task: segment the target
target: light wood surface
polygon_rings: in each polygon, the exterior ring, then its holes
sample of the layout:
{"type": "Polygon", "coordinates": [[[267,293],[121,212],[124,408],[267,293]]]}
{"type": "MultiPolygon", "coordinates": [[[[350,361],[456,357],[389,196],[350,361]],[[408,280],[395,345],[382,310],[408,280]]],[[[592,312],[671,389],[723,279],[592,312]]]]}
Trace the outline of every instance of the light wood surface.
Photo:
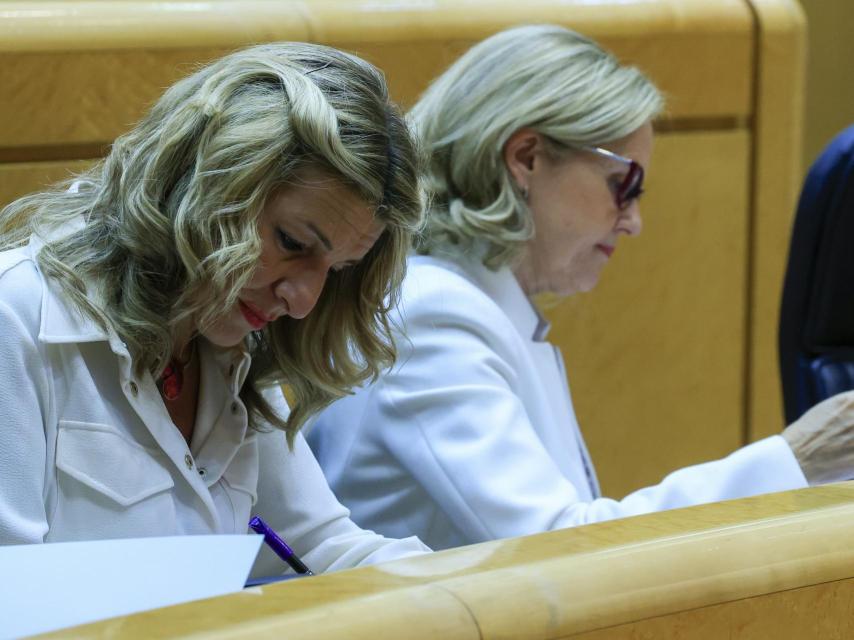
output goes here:
{"type": "Polygon", "coordinates": [[[48,185],[68,179],[78,172],[85,170],[94,161],[88,160],[81,160],[70,162],[66,161],[15,163],[0,164],[0,202],[9,202],[20,196],[40,189],[48,185]]]}
{"type": "Polygon", "coordinates": [[[335,638],[405,637],[410,638],[604,638],[614,629],[626,638],[657,637],[804,638],[796,633],[808,627],[844,630],[852,621],[834,617],[850,611],[854,585],[854,551],[849,542],[854,519],[854,484],[848,483],[648,515],[504,541],[492,542],[376,566],[272,585],[242,593],[139,614],[51,634],[53,638],[262,637],[335,638]],[[698,637],[687,633],[692,622],[711,625],[698,637]],[[753,635],[757,629],[774,629],[775,636],[753,635]],[[786,618],[801,618],[792,628],[781,624],[786,618]],[[729,635],[711,634],[729,628],[729,635]]]}
{"type": "Polygon", "coordinates": [[[639,0],[590,4],[582,1],[519,3],[491,0],[414,3],[411,10],[397,2],[352,3],[347,0],[305,3],[286,1],[268,2],[167,3],[147,2],[77,2],[3,3],[3,11],[12,18],[0,22],[0,80],[7,89],[0,101],[0,149],[33,146],[108,143],[134,123],[167,86],[202,62],[244,45],[278,39],[318,41],[356,51],[379,65],[387,73],[395,98],[410,105],[431,79],[476,41],[498,30],[522,22],[557,22],[593,35],[620,55],[648,71],[669,97],[669,118],[745,118],[751,111],[751,78],[749,72],[753,40],[750,12],[743,0],[639,0]],[[691,65],[673,64],[690,58],[691,65]]]}
{"type": "Polygon", "coordinates": [[[777,342],[782,286],[795,207],[802,183],[801,172],[805,70],[805,19],[798,3],[773,0],[751,0],[757,15],[758,28],[752,173],[753,177],[752,204],[749,246],[750,275],[748,299],[749,355],[748,364],[746,422],[748,440],[754,440],[779,431],[784,422],[777,342]]]}
{"type": "Polygon", "coordinates": [[[310,0],[217,0],[210,2],[199,2],[192,0],[173,0],[169,2],[146,0],[41,0],[36,3],[28,1],[4,1],[0,7],[0,52],[49,52],[60,53],[149,49],[186,49],[215,47],[236,48],[250,43],[280,40],[311,41],[306,16],[310,0]]]}
{"type": "Polygon", "coordinates": [[[782,427],[775,345],[778,300],[791,214],[797,189],[804,24],[795,0],[534,0],[522,4],[513,0],[369,0],[169,2],[92,0],[87,2],[3,2],[0,14],[0,204],[38,188],[97,157],[115,137],[129,128],[168,85],[200,63],[247,44],[276,39],[298,39],[327,43],[358,52],[386,70],[393,95],[405,105],[412,104],[428,82],[468,46],[495,31],[519,22],[558,22],[593,36],[623,59],[646,70],[668,97],[668,111],[658,124],[659,136],[643,207],[646,228],[641,237],[621,244],[595,292],[572,299],[549,313],[555,319],[552,336],[564,350],[581,425],[588,438],[605,493],[616,497],[657,480],[678,466],[724,455],[739,445],[782,427]]]}
{"type": "Polygon", "coordinates": [[[753,597],[661,616],[591,632],[570,636],[578,640],[655,640],[665,638],[672,640],[714,640],[739,638],[752,639],[796,639],[847,640],[854,636],[854,577],[800,588],[753,597]]]}
{"type": "Polygon", "coordinates": [[[497,31],[518,24],[557,23],[591,35],[622,58],[646,70],[668,96],[668,118],[741,118],[751,112],[751,75],[732,70],[750,67],[753,37],[750,10],[744,0],[603,0],[599,2],[539,0],[524,3],[488,0],[439,0],[402,5],[395,2],[352,3],[345,0],[313,2],[308,17],[311,33],[319,41],[358,52],[383,67],[397,98],[407,105],[423,90],[424,86],[470,46],[497,31]],[[690,59],[690,66],[673,62],[690,59]]]}
{"type": "Polygon", "coordinates": [[[825,146],[838,132],[854,123],[854,67],[851,63],[854,58],[854,3],[849,0],[799,0],[807,17],[807,75],[805,95],[806,100],[804,126],[805,130],[804,140],[803,167],[807,168],[825,146]]]}

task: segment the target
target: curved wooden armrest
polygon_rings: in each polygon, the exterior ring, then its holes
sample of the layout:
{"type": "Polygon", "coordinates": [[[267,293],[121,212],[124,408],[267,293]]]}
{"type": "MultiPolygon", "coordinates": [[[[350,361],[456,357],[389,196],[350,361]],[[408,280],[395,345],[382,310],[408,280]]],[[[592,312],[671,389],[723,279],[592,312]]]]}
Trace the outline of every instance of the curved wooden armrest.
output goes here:
{"type": "Polygon", "coordinates": [[[854,522],[854,483],[845,483],[659,513],[503,541],[491,542],[375,566],[271,585],[255,590],[83,626],[48,636],[57,638],[242,637],[256,635],[307,638],[535,638],[596,637],[597,630],[629,633],[632,626],[658,621],[660,633],[679,637],[679,620],[698,611],[704,613],[703,637],[738,637],[731,608],[766,598],[773,599],[753,609],[751,624],[776,624],[792,614],[801,627],[790,625],[779,637],[798,637],[804,628],[815,628],[817,617],[838,625],[850,624],[850,596],[854,591],[854,547],[850,544],[854,522]],[[845,598],[822,597],[828,584],[842,588],[845,598]]]}

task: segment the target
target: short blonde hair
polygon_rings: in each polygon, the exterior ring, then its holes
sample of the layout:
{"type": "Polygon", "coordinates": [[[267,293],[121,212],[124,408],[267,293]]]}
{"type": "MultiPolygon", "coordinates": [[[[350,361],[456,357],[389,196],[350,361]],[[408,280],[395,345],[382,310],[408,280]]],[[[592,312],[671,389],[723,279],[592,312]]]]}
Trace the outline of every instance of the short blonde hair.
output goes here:
{"type": "Polygon", "coordinates": [[[156,376],[168,363],[178,338],[194,328],[209,326],[225,308],[230,308],[251,278],[262,251],[257,222],[268,198],[305,168],[317,168],[348,185],[376,207],[376,217],[386,226],[379,240],[359,265],[330,275],[315,309],[303,320],[283,317],[254,335],[252,368],[241,392],[254,427],[260,417],[287,431],[290,441],[306,418],[351,388],[375,376],[394,361],[395,351],[387,315],[396,298],[413,232],[423,219],[416,148],[404,120],[390,100],[382,74],[362,59],[325,46],[298,43],[277,43],[250,48],[219,59],[170,87],[136,128],[116,140],[107,158],[78,178],[80,189],[68,190],[68,183],[10,204],[0,215],[0,241],[6,248],[24,243],[31,232],[41,233],[73,220],[86,221],[82,229],[46,245],[39,255],[41,271],[58,282],[73,302],[102,325],[112,327],[126,343],[138,373],[147,370],[156,376]],[[287,421],[276,415],[260,393],[261,387],[275,383],[288,384],[294,403],[287,421]],[[86,289],[94,286],[102,305],[96,307],[86,289]]]}
{"type": "Polygon", "coordinates": [[[431,199],[425,231],[415,243],[419,252],[479,253],[485,265],[495,268],[512,263],[534,232],[531,214],[503,162],[503,147],[513,133],[527,126],[562,147],[605,144],[630,134],[659,113],[663,107],[662,96],[649,79],[634,67],[622,66],[617,59],[588,38],[560,26],[543,25],[517,27],[500,32],[474,46],[434,81],[408,115],[430,158],[425,187],[431,199]]]}

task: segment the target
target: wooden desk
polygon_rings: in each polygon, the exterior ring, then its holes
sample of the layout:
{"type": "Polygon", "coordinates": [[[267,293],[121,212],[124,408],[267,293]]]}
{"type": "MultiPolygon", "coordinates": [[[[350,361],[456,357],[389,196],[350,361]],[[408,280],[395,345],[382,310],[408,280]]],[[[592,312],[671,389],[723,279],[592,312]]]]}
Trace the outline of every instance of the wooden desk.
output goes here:
{"type": "Polygon", "coordinates": [[[521,538],[485,543],[382,565],[271,585],[237,594],[101,622],[47,635],[52,638],[209,638],[276,637],[349,639],[578,638],[587,640],[653,638],[717,639],[722,638],[849,638],[854,632],[854,548],[850,543],[854,517],[854,482],[654,514],[521,538]]]}
{"type": "Polygon", "coordinates": [[[0,204],[41,186],[99,157],[111,140],[128,128],[167,86],[198,63],[252,42],[287,39],[323,42],[359,52],[386,70],[394,96],[409,106],[429,81],[471,44],[500,29],[522,22],[556,22],[590,34],[627,61],[643,67],[668,95],[669,108],[661,122],[643,209],[646,229],[640,238],[621,243],[595,292],[568,300],[551,311],[553,340],[563,348],[578,414],[606,493],[615,496],[657,481],[670,469],[724,455],[749,440],[780,430],[782,419],[775,345],[778,305],[791,217],[798,188],[803,84],[804,22],[796,0],[484,0],[370,0],[160,2],[132,1],[2,2],[0,16],[0,204]]]}

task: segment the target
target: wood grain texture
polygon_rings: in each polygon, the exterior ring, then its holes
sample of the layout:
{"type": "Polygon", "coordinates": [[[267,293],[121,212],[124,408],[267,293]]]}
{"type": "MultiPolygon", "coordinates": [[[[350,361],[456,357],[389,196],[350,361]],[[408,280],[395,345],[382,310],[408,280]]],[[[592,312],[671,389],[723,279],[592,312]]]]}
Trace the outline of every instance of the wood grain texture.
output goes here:
{"type": "Polygon", "coordinates": [[[60,53],[122,50],[226,47],[234,48],[257,42],[284,40],[310,41],[305,15],[309,2],[296,0],[217,0],[213,2],[199,2],[192,0],[174,0],[167,2],[152,0],[44,0],[36,3],[24,1],[5,1],[0,4],[0,52],[53,52],[60,53]]]}
{"type": "MultiPolygon", "coordinates": [[[[849,594],[854,573],[854,550],[850,545],[850,531],[854,521],[854,482],[689,508],[509,540],[491,542],[365,568],[277,584],[224,597],[180,605],[49,634],[52,638],[231,638],[244,637],[355,638],[397,637],[488,638],[559,638],[635,624],[652,624],[653,635],[628,637],[686,637],[679,616],[692,611],[699,622],[715,607],[723,607],[715,616],[719,625],[740,616],[749,624],[737,632],[774,625],[779,611],[795,609],[805,619],[801,625],[850,610],[850,602],[815,607],[818,598],[837,598],[849,594]],[[782,600],[738,613],[742,602],[775,594],[785,594],[782,600]],[[841,591],[816,591],[809,588],[839,582],[841,591]]],[[[823,624],[844,628],[845,620],[823,624]]],[[[731,637],[757,637],[742,632],[731,637]]]]}
{"type": "Polygon", "coordinates": [[[781,294],[793,218],[801,183],[801,159],[805,74],[805,23],[803,13],[796,0],[751,0],[758,22],[755,125],[754,140],[752,220],[749,243],[750,274],[749,311],[749,334],[747,438],[754,440],[779,431],[785,426],[777,344],[781,294]]]}
{"type": "Polygon", "coordinates": [[[0,83],[8,89],[0,100],[0,148],[34,148],[31,155],[37,155],[39,147],[46,146],[107,144],[132,127],[171,84],[194,70],[198,64],[226,53],[226,49],[168,49],[150,50],[142,48],[136,50],[30,53],[0,53],[0,83]]]}
{"type": "Polygon", "coordinates": [[[671,640],[768,639],[799,640],[811,638],[826,640],[848,640],[854,636],[854,578],[850,578],[699,608],[567,637],[577,640],[656,640],[664,638],[671,640]]]}
{"type": "Polygon", "coordinates": [[[479,0],[443,0],[405,3],[380,1],[355,3],[344,0],[320,0],[312,3],[308,16],[310,30],[315,40],[358,52],[383,67],[399,101],[410,105],[427,83],[470,46],[496,32],[518,24],[547,23],[560,24],[594,37],[625,61],[638,66],[648,73],[668,97],[668,117],[694,118],[747,115],[752,108],[750,63],[753,37],[750,13],[743,0],[720,0],[714,3],[703,0],[604,0],[600,2],[537,0],[526,2],[479,0]]]}
{"type": "Polygon", "coordinates": [[[807,70],[806,75],[803,168],[809,167],[821,151],[838,132],[854,123],[854,67],[851,63],[854,58],[854,3],[849,0],[799,0],[807,18],[807,70]]]}
{"type": "Polygon", "coordinates": [[[376,63],[388,74],[394,97],[406,105],[412,104],[431,79],[473,43],[502,28],[522,22],[558,22],[600,39],[624,59],[646,70],[669,96],[668,118],[745,117],[751,112],[751,18],[743,0],[640,0],[590,4],[581,0],[518,3],[507,0],[413,3],[381,1],[355,3],[341,0],[334,2],[140,2],[78,2],[2,3],[0,26],[0,84],[6,88],[0,101],[0,148],[70,144],[106,144],[131,126],[164,89],[199,63],[250,43],[282,39],[315,41],[356,51],[376,63]]]}
{"type": "Polygon", "coordinates": [[[47,187],[57,182],[63,181],[72,177],[74,173],[85,170],[91,164],[91,160],[82,160],[74,162],[49,162],[0,164],[0,202],[8,202],[27,194],[47,187]]]}

